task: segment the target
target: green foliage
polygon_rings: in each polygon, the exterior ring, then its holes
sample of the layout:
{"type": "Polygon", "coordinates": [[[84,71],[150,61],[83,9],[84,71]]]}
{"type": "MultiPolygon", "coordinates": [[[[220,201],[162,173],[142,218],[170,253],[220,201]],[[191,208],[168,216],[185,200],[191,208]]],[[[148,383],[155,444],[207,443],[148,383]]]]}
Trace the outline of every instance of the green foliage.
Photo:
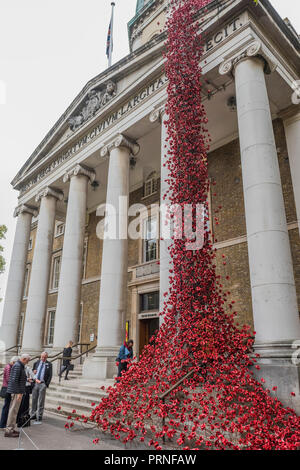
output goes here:
{"type": "MultiPolygon", "coordinates": [[[[3,247],[0,245],[0,274],[4,272],[5,266],[5,260],[3,256],[1,254],[3,251],[3,247]]],[[[7,231],[7,227],[5,225],[1,225],[0,228],[0,240],[5,238],[5,235],[7,231]]]]}

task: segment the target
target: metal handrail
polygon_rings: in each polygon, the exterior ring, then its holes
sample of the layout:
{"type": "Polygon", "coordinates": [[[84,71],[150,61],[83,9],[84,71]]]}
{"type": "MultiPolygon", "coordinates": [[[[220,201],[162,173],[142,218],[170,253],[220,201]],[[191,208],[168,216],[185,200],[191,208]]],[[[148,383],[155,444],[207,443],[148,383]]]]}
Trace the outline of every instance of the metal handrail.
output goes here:
{"type": "MultiPolygon", "coordinates": [[[[61,354],[63,354],[63,351],[60,351],[60,352],[56,354],[53,356],[49,356],[48,359],[52,359],[53,360],[49,362],[53,362],[58,359],[61,354]]],[[[77,344],[73,345],[73,348],[79,346],[87,346],[87,347],[91,344],[89,343],[75,343],[77,344]]],[[[18,348],[22,347],[19,344],[18,346],[14,346],[2,352],[7,352],[17,347],[18,348]]],[[[31,362],[40,358],[40,355],[38,355],[31,358],[29,362],[31,362]]],[[[89,352],[88,348],[84,353],[80,354],[83,355],[89,352]]],[[[0,377],[2,377],[4,373],[4,371],[3,370],[0,374],[0,377]]],[[[94,349],[93,347],[92,349],[94,349]]]]}
{"type": "Polygon", "coordinates": [[[192,370],[189,372],[176,383],[165,392],[159,396],[159,399],[164,400],[172,391],[180,386],[184,381],[185,380],[195,373],[195,370],[192,370]]]}
{"type": "Polygon", "coordinates": [[[21,345],[15,345],[5,350],[1,350],[0,353],[1,354],[3,354],[12,350],[16,349],[18,354],[19,352],[19,348],[20,350],[21,345]]]}
{"type": "MultiPolygon", "coordinates": [[[[51,361],[49,361],[53,363],[57,360],[60,360],[60,371],[61,369],[61,364],[63,360],[73,361],[80,358],[85,355],[88,356],[89,352],[93,351],[96,347],[96,345],[88,349],[84,352],[81,353],[76,356],[66,357],[58,357],[51,361]]],[[[59,376],[59,385],[61,382],[61,373],[59,376]]]]}
{"type": "MultiPolygon", "coordinates": [[[[183,377],[177,382],[172,386],[165,392],[159,396],[159,399],[162,400],[163,404],[165,404],[165,399],[170,393],[181,385],[185,380],[191,376],[196,372],[195,370],[191,370],[183,377]]],[[[165,424],[165,416],[163,416],[162,421],[162,425],[164,428],[165,424]]],[[[165,444],[165,433],[163,436],[163,441],[165,444]]]]}

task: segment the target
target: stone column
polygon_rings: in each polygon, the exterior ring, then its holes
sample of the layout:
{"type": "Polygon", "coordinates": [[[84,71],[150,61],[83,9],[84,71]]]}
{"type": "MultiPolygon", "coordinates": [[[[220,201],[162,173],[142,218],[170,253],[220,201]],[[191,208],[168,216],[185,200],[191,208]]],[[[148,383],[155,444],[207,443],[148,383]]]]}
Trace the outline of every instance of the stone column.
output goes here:
{"type": "MultiPolygon", "coordinates": [[[[24,289],[24,284],[26,265],[31,228],[32,216],[37,216],[38,212],[35,208],[24,205],[17,207],[14,213],[14,217],[17,217],[17,222],[14,242],[11,259],[5,297],[2,321],[0,331],[0,342],[3,342],[3,350],[16,346],[17,341],[17,335],[24,289]]],[[[15,355],[17,351],[13,349],[7,356],[15,355]]],[[[0,360],[7,361],[4,357],[0,360]]],[[[0,349],[2,349],[1,344],[0,349]]]]}
{"type": "Polygon", "coordinates": [[[287,145],[291,174],[293,186],[296,209],[298,222],[299,232],[300,234],[300,117],[299,106],[298,111],[292,115],[283,120],[285,130],[287,145]]]}
{"type": "Polygon", "coordinates": [[[36,196],[36,202],[40,202],[40,207],[35,246],[32,265],[29,288],[24,328],[22,351],[35,355],[40,354],[43,344],[43,330],[45,314],[47,306],[51,261],[56,210],[57,201],[63,199],[63,193],[52,188],[47,187],[36,196]]]}
{"type": "Polygon", "coordinates": [[[228,72],[234,66],[243,181],[252,298],[254,322],[256,333],[255,349],[260,355],[261,369],[258,374],[264,377],[269,389],[273,384],[278,386],[277,396],[287,405],[299,408],[299,369],[291,360],[293,342],[300,337],[300,326],[291,254],[279,168],[265,78],[266,62],[261,56],[261,43],[255,42],[239,57],[231,63],[224,64],[219,71],[228,72]],[[291,391],[298,395],[295,400],[291,400],[291,391]]]}
{"type": "MultiPolygon", "coordinates": [[[[127,289],[128,263],[128,237],[127,233],[128,215],[129,180],[129,164],[130,156],[138,154],[139,146],[120,134],[111,145],[102,149],[101,153],[103,157],[110,154],[106,204],[111,206],[115,209],[117,231],[115,239],[104,238],[103,247],[98,328],[98,342],[96,351],[93,357],[84,363],[83,376],[104,379],[113,377],[116,372],[115,359],[125,338],[125,320],[127,289]]],[[[108,224],[113,223],[110,215],[106,219],[108,224]]]]}
{"type": "MultiPolygon", "coordinates": [[[[168,152],[169,150],[169,144],[167,141],[167,128],[166,121],[168,117],[163,110],[161,117],[161,194],[161,198],[160,205],[161,203],[160,222],[160,268],[160,312],[162,312],[166,301],[168,297],[164,294],[168,293],[170,286],[170,270],[172,267],[172,259],[170,253],[170,248],[172,244],[172,240],[169,238],[171,234],[169,229],[170,227],[170,221],[169,217],[170,213],[168,209],[170,206],[170,198],[168,193],[169,183],[166,181],[169,177],[169,171],[166,165],[169,158],[168,152]]],[[[160,325],[162,322],[164,317],[160,316],[160,325]]]]}
{"type": "Polygon", "coordinates": [[[77,334],[80,306],[83,263],[83,253],[86,218],[87,196],[88,183],[94,181],[95,177],[94,171],[81,165],[77,165],[66,173],[63,180],[65,183],[70,180],[70,185],[64,239],[57,305],[55,320],[54,338],[53,349],[58,350],[62,350],[70,339],[75,343],[77,334]]]}

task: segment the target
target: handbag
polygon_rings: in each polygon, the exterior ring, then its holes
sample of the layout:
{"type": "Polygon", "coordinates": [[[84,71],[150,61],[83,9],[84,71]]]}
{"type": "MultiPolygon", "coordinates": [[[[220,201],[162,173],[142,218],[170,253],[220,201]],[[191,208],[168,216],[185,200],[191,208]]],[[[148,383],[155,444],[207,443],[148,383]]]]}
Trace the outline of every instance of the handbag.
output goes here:
{"type": "Polygon", "coordinates": [[[7,391],[7,387],[3,387],[3,385],[0,392],[0,397],[2,398],[6,398],[7,391]]]}
{"type": "Polygon", "coordinates": [[[73,371],[74,369],[74,364],[69,364],[68,369],[69,371],[73,371]]]}

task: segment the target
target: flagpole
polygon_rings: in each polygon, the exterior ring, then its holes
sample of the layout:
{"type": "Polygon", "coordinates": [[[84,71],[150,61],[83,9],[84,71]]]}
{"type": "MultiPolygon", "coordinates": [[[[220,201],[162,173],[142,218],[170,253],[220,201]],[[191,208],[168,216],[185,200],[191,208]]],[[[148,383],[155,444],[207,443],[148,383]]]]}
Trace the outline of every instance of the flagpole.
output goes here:
{"type": "Polygon", "coordinates": [[[111,2],[112,11],[111,16],[111,34],[109,48],[108,66],[109,67],[111,67],[112,63],[112,59],[113,43],[113,34],[114,18],[114,14],[115,2],[111,2]]]}

